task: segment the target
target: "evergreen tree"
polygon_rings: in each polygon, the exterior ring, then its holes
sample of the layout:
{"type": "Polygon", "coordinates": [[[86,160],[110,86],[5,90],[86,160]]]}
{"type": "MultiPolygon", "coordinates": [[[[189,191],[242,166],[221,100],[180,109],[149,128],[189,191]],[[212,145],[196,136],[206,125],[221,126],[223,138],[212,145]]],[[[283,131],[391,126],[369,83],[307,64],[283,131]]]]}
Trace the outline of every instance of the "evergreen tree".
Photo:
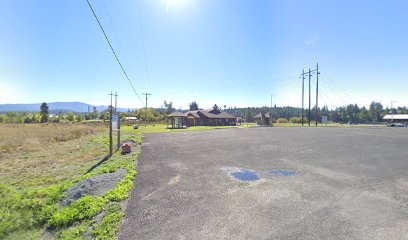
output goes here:
{"type": "Polygon", "coordinates": [[[197,110],[198,110],[198,103],[197,105],[196,101],[194,101],[189,104],[189,109],[190,111],[197,110]]]}
{"type": "Polygon", "coordinates": [[[49,108],[47,104],[48,103],[43,102],[40,107],[41,119],[41,123],[45,123],[48,122],[49,114],[49,108]]]}

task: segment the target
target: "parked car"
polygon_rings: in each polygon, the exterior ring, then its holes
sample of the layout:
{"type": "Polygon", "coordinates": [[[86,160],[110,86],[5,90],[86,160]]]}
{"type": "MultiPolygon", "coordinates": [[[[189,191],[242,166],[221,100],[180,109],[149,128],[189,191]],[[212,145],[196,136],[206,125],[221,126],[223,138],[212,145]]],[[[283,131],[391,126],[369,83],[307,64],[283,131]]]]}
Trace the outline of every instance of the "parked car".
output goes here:
{"type": "Polygon", "coordinates": [[[404,124],[400,123],[391,123],[386,126],[390,127],[405,127],[404,124]]]}

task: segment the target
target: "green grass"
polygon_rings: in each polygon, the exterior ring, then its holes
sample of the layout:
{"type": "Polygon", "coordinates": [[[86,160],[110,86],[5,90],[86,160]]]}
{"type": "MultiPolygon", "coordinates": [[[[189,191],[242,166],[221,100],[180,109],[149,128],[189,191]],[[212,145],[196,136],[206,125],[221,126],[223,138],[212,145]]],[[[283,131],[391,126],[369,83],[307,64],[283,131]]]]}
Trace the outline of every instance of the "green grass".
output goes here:
{"type": "MultiPolygon", "coordinates": [[[[44,229],[49,228],[53,236],[58,239],[81,239],[85,236],[92,238],[103,238],[102,234],[110,232],[107,236],[112,236],[117,233],[120,221],[108,221],[112,218],[121,216],[121,210],[117,212],[117,207],[114,212],[111,208],[112,203],[118,203],[126,199],[133,186],[133,180],[136,174],[135,167],[135,162],[139,154],[139,150],[127,155],[121,155],[118,151],[109,160],[88,174],[83,174],[107,154],[109,141],[105,127],[95,130],[94,126],[88,126],[54,125],[6,126],[1,126],[4,134],[0,139],[5,146],[12,144],[10,152],[5,149],[0,153],[0,239],[41,239],[44,233],[44,229]],[[61,208],[58,202],[64,195],[64,191],[77,182],[95,175],[116,171],[119,168],[127,169],[128,173],[115,189],[100,197],[84,197],[73,203],[69,207],[61,208]],[[109,212],[103,219],[107,218],[101,226],[93,221],[93,217],[101,212],[109,212]],[[98,227],[98,231],[92,232],[93,226],[98,227]]],[[[141,142],[141,134],[122,134],[122,140],[131,139],[139,143],[141,142]]]]}
{"type": "MultiPolygon", "coordinates": [[[[126,169],[128,173],[121,182],[116,185],[116,188],[108,192],[103,197],[94,197],[86,196],[76,201],[69,206],[55,211],[46,224],[53,228],[57,237],[61,239],[68,239],[80,235],[91,235],[97,239],[114,239],[119,230],[120,225],[120,221],[124,215],[119,205],[119,203],[127,198],[133,186],[133,180],[137,173],[135,169],[135,164],[139,151],[135,150],[130,154],[121,156],[120,152],[116,152],[110,159],[94,171],[87,174],[80,178],[77,178],[74,182],[78,181],[100,174],[114,172],[120,168],[126,169]],[[92,219],[101,212],[105,213],[101,223],[99,224],[92,219]],[[85,225],[87,230],[92,229],[91,232],[83,230],[85,225]]],[[[141,144],[141,137],[137,135],[123,135],[122,139],[133,140],[141,144]]]]}
{"type": "Polygon", "coordinates": [[[144,125],[139,125],[139,129],[133,129],[133,126],[121,126],[121,132],[124,133],[133,133],[142,134],[157,133],[174,132],[195,131],[213,130],[218,129],[240,128],[244,128],[256,126],[256,124],[254,123],[250,123],[248,124],[243,124],[239,126],[194,126],[186,128],[177,129],[173,129],[169,128],[166,124],[149,124],[145,127],[144,125]]]}
{"type": "MultiPolygon", "coordinates": [[[[259,126],[255,123],[243,123],[242,125],[234,126],[194,126],[186,128],[178,129],[174,129],[168,128],[167,124],[149,124],[145,127],[144,125],[139,125],[139,129],[133,129],[133,126],[121,126],[121,132],[131,134],[131,133],[136,134],[164,133],[171,132],[199,131],[212,130],[218,129],[241,128],[246,128],[255,127],[259,126]]],[[[384,127],[384,125],[378,125],[364,124],[352,125],[344,124],[330,123],[326,125],[318,124],[317,128],[318,127],[343,127],[347,128],[352,127],[384,127]]],[[[292,123],[274,123],[274,127],[302,127],[302,124],[292,123]]],[[[316,127],[314,122],[311,123],[311,127],[316,127]]],[[[308,127],[308,123],[304,123],[304,127],[308,127]]]]}
{"type": "Polygon", "coordinates": [[[87,169],[97,162],[95,158],[103,156],[106,152],[104,145],[91,142],[90,139],[103,133],[106,128],[94,126],[74,125],[52,125],[34,124],[32,125],[1,125],[2,136],[0,138],[0,145],[11,145],[13,150],[0,152],[0,239],[22,239],[39,238],[43,231],[43,227],[47,220],[57,208],[56,203],[75,178],[84,174],[87,169]]]}

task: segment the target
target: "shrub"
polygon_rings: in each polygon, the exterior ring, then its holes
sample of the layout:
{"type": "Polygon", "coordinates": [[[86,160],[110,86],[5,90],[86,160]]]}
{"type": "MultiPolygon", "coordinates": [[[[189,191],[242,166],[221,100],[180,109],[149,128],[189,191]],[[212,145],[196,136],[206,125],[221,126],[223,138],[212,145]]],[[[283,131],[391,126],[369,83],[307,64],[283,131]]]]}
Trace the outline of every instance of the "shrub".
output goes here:
{"type": "Polygon", "coordinates": [[[293,123],[301,123],[301,118],[297,117],[292,117],[291,119],[290,117],[290,122],[293,123]]]}
{"type": "Polygon", "coordinates": [[[275,121],[278,123],[288,123],[288,120],[285,118],[279,118],[275,121]]]}

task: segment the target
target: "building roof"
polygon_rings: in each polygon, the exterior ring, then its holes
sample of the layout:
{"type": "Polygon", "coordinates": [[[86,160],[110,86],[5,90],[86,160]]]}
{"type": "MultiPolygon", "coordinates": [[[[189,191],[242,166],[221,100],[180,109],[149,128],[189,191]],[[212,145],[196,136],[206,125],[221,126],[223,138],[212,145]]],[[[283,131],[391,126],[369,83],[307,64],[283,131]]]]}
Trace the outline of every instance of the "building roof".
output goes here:
{"type": "Polygon", "coordinates": [[[125,120],[137,120],[137,118],[135,117],[125,117],[125,120]]]}
{"type": "Polygon", "coordinates": [[[179,112],[176,112],[172,113],[166,116],[169,117],[183,117],[187,116],[183,113],[179,112]]]}
{"type": "Polygon", "coordinates": [[[190,111],[184,114],[187,115],[185,116],[191,115],[196,118],[201,118],[199,114],[197,113],[200,111],[190,111]]]}
{"type": "Polygon", "coordinates": [[[229,119],[236,118],[235,116],[226,112],[224,112],[216,110],[197,110],[193,111],[190,111],[186,113],[185,112],[185,116],[189,115],[189,114],[196,118],[214,118],[212,119],[218,118],[222,118],[226,119],[227,118],[229,119]]]}
{"type": "Polygon", "coordinates": [[[254,116],[254,118],[270,118],[270,113],[269,112],[267,113],[260,113],[254,116]]]}
{"type": "Polygon", "coordinates": [[[386,115],[382,118],[385,120],[392,120],[390,119],[399,120],[408,120],[408,114],[389,114],[391,115],[386,115]]]}

